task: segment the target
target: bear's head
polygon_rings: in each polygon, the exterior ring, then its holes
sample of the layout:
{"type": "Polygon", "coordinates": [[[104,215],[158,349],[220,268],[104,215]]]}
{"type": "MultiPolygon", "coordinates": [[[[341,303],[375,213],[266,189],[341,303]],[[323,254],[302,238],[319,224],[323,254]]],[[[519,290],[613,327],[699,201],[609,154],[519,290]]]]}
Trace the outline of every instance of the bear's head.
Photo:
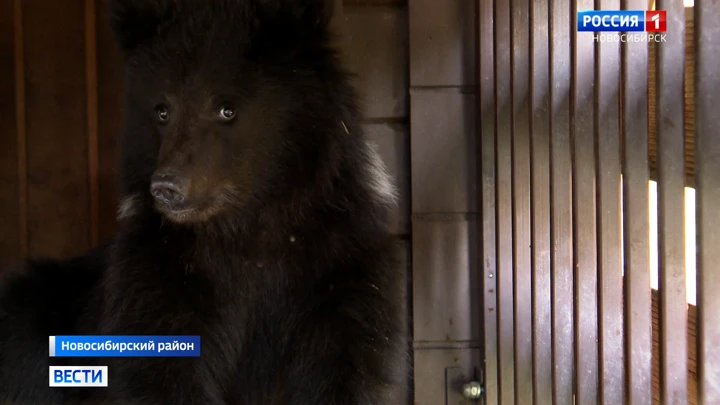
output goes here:
{"type": "Polygon", "coordinates": [[[176,223],[191,223],[206,220],[228,210],[261,204],[271,195],[277,198],[293,199],[304,186],[338,174],[338,161],[348,158],[344,151],[352,142],[350,134],[357,127],[355,97],[331,47],[330,20],[333,0],[109,0],[112,28],[125,57],[125,114],[121,136],[121,186],[124,197],[146,199],[155,209],[176,223]]]}

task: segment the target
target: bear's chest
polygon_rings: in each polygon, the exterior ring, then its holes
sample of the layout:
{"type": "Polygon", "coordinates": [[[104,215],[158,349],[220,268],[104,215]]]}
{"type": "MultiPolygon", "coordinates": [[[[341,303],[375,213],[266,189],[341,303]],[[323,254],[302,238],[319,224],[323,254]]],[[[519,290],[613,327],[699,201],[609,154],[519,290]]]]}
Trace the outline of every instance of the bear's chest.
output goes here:
{"type": "Polygon", "coordinates": [[[274,385],[283,354],[282,349],[292,334],[293,325],[297,318],[296,294],[289,287],[287,282],[269,276],[271,272],[278,270],[278,264],[270,262],[262,263],[262,267],[246,262],[236,269],[235,275],[220,282],[195,269],[163,277],[156,274],[128,272],[124,282],[118,285],[123,293],[109,298],[101,334],[112,335],[195,335],[201,337],[200,358],[113,358],[108,365],[112,370],[113,386],[108,392],[114,403],[135,404],[137,398],[153,398],[154,403],[184,404],[184,398],[204,398],[203,403],[219,404],[249,404],[260,398],[266,398],[268,394],[257,390],[274,385]]]}

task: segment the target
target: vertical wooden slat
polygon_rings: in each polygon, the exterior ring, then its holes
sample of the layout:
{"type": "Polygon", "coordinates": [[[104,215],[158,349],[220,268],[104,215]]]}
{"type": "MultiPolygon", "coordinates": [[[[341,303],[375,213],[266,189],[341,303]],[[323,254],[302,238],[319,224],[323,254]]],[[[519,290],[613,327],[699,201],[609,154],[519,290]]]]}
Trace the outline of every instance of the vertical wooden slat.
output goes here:
{"type": "Polygon", "coordinates": [[[29,253],[28,211],[28,180],[27,141],[26,92],[25,63],[25,40],[23,16],[23,0],[14,0],[14,9],[15,69],[15,102],[17,137],[17,163],[18,185],[18,211],[20,252],[23,257],[29,253]]]}
{"type": "Polygon", "coordinates": [[[720,62],[720,0],[695,0],[695,67],[696,183],[697,221],[699,232],[697,243],[699,252],[697,264],[698,296],[698,380],[699,404],[708,405],[720,403],[720,323],[717,318],[720,313],[720,230],[720,133],[720,116],[717,111],[720,104],[720,76],[718,69],[720,62]]]}
{"type": "Polygon", "coordinates": [[[551,283],[550,260],[551,256],[550,211],[550,100],[549,21],[548,0],[533,0],[531,10],[531,87],[532,112],[530,116],[532,141],[531,160],[532,186],[531,192],[532,210],[532,249],[533,351],[533,405],[552,405],[552,350],[551,317],[551,283]]]}
{"type": "MultiPolygon", "coordinates": [[[[573,80],[573,181],[574,231],[576,278],[575,283],[576,321],[576,335],[577,359],[576,380],[577,404],[582,405],[597,403],[598,393],[598,344],[597,293],[597,252],[595,215],[595,203],[594,130],[593,97],[594,89],[594,69],[595,63],[593,33],[577,32],[573,36],[574,41],[573,80]]],[[[577,27],[577,10],[594,9],[593,0],[578,0],[572,13],[573,22],[572,27],[577,27]]]]}
{"type": "Polygon", "coordinates": [[[499,394],[498,367],[498,316],[497,273],[496,219],[495,154],[495,91],[493,1],[479,0],[477,8],[479,14],[478,23],[479,36],[478,41],[478,49],[480,128],[480,179],[481,183],[479,200],[481,204],[482,266],[483,284],[483,316],[484,324],[483,331],[485,366],[485,405],[498,405],[499,394]]]}
{"type": "Polygon", "coordinates": [[[684,157],[683,82],[684,77],[683,60],[677,55],[684,55],[684,30],[685,14],[682,2],[658,0],[657,9],[667,11],[667,26],[666,43],[659,43],[656,47],[657,97],[656,119],[662,124],[657,126],[658,209],[659,216],[658,229],[659,254],[658,258],[661,324],[660,344],[662,404],[684,404],[688,401],[687,344],[686,334],[687,322],[687,302],[685,285],[684,200],[684,157]]]}
{"type": "Polygon", "coordinates": [[[531,242],[530,193],[530,105],[529,82],[530,77],[529,64],[529,0],[511,0],[511,36],[512,134],[512,173],[513,247],[515,314],[515,361],[516,403],[532,404],[532,282],[530,246],[531,242]]]}
{"type": "Polygon", "coordinates": [[[694,176],[695,166],[694,153],[695,149],[694,98],[695,91],[694,86],[694,58],[695,54],[694,37],[694,19],[693,17],[694,7],[690,8],[685,8],[685,52],[684,57],[685,77],[684,81],[685,85],[684,94],[684,124],[685,154],[686,186],[690,187],[694,187],[694,176]]]}
{"type": "Polygon", "coordinates": [[[98,103],[98,150],[97,154],[98,168],[98,202],[99,210],[98,237],[100,241],[114,234],[117,228],[116,218],[117,198],[116,178],[118,157],[117,156],[117,141],[118,130],[122,116],[123,73],[122,56],[116,45],[109,27],[109,13],[107,1],[98,1],[96,5],[96,25],[97,73],[98,87],[97,91],[98,103]]]}
{"type": "MultiPolygon", "coordinates": [[[[597,150],[596,161],[598,181],[597,193],[598,261],[600,348],[600,403],[611,405],[622,404],[623,400],[624,378],[623,298],[621,223],[620,216],[621,210],[620,181],[621,177],[620,146],[620,117],[619,96],[620,74],[620,53],[619,42],[606,41],[597,44],[595,69],[596,85],[596,98],[595,125],[597,150]]],[[[610,10],[618,10],[620,5],[619,0],[597,0],[597,9],[610,10]]]]}
{"type": "Polygon", "coordinates": [[[17,259],[20,253],[20,232],[18,186],[19,182],[18,169],[18,130],[15,103],[16,94],[15,63],[17,58],[15,40],[14,0],[0,0],[0,55],[8,55],[0,60],[0,125],[0,191],[0,249],[0,261],[11,259],[17,259]]]}
{"type": "Polygon", "coordinates": [[[573,224],[571,144],[570,129],[571,85],[571,48],[572,20],[571,16],[572,4],[570,0],[552,0],[551,5],[551,36],[550,43],[551,65],[551,97],[552,101],[551,128],[551,227],[552,241],[551,260],[552,268],[553,388],[553,400],[556,405],[574,405],[573,385],[575,364],[574,359],[574,326],[573,295],[574,275],[572,234],[573,224]]]}
{"type": "Polygon", "coordinates": [[[510,5],[508,1],[496,1],[494,10],[495,14],[495,60],[496,118],[497,122],[496,133],[496,194],[498,305],[498,331],[500,404],[515,403],[514,321],[513,270],[512,176],[512,147],[511,138],[512,122],[511,54],[510,5]]]}
{"type": "Polygon", "coordinates": [[[98,146],[98,95],[97,91],[98,85],[97,58],[96,13],[95,0],[85,0],[85,26],[86,86],[86,103],[88,158],[88,174],[90,226],[90,243],[95,247],[99,241],[99,207],[98,146]]]}
{"type": "MultiPolygon", "coordinates": [[[[689,405],[698,405],[697,374],[697,307],[694,305],[688,305],[688,324],[687,331],[688,353],[688,377],[689,381],[688,388],[689,405]]],[[[656,322],[654,318],[652,322],[656,322]]]]}
{"type": "MultiPolygon", "coordinates": [[[[685,78],[684,101],[684,127],[685,149],[685,186],[694,187],[694,103],[693,99],[694,91],[693,77],[694,67],[694,45],[692,39],[694,35],[692,14],[694,7],[685,7],[685,15],[684,25],[685,33],[684,56],[685,78]]],[[[652,178],[657,176],[657,127],[659,123],[655,114],[657,107],[655,103],[657,99],[656,95],[657,83],[655,67],[656,47],[650,44],[648,57],[649,65],[648,79],[649,83],[649,111],[648,115],[649,125],[649,154],[650,174],[652,178]]],[[[666,5],[661,7],[659,2],[655,9],[667,9],[666,5]]],[[[673,4],[680,6],[683,2],[671,2],[665,4],[673,4]]],[[[651,0],[652,4],[656,0],[651,0]]],[[[669,30],[671,25],[667,25],[669,30]]]]}
{"type": "MultiPolygon", "coordinates": [[[[649,271],[649,242],[648,181],[647,66],[647,42],[626,42],[621,45],[622,97],[622,109],[621,130],[623,145],[623,237],[625,272],[625,313],[627,341],[626,354],[629,373],[628,378],[629,396],[639,403],[646,403],[651,376],[652,340],[650,280],[649,271]]],[[[645,0],[623,0],[620,5],[624,9],[646,9],[645,0]]]]}
{"type": "Polygon", "coordinates": [[[26,85],[28,190],[28,222],[29,252],[35,256],[54,256],[65,257],[83,252],[89,247],[88,177],[87,126],[85,90],[85,47],[84,0],[58,2],[23,1],[23,14],[26,85]]]}

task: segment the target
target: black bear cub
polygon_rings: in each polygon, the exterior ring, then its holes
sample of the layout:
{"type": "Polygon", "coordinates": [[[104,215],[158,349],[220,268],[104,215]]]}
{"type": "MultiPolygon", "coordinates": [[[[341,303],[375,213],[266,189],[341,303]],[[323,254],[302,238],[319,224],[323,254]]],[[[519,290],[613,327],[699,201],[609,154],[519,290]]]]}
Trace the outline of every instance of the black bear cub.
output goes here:
{"type": "Polygon", "coordinates": [[[110,0],[112,27],[125,57],[125,108],[121,136],[119,232],[111,241],[82,257],[67,261],[32,261],[21,268],[3,271],[0,281],[0,405],[10,404],[225,405],[396,405],[393,395],[404,381],[406,346],[402,271],[397,266],[393,240],[387,230],[388,207],[394,203],[393,188],[378,157],[362,135],[357,97],[331,45],[329,0],[110,0]],[[109,367],[109,387],[88,389],[47,388],[48,364],[88,364],[89,359],[48,359],[48,336],[65,334],[138,335],[201,335],[201,358],[112,358],[95,360],[109,367]]]}

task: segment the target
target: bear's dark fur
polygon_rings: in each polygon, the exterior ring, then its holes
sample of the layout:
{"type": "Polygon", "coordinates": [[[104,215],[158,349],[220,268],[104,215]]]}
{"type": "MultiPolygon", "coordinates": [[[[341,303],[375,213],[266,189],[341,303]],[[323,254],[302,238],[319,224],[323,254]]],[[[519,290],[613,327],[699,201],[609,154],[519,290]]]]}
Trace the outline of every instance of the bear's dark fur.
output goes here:
{"type": "Polygon", "coordinates": [[[119,232],[113,240],[83,257],[67,262],[34,262],[3,277],[0,293],[0,404],[101,403],[124,405],[147,404],[330,405],[395,404],[392,394],[404,380],[406,346],[402,273],[395,260],[394,243],[387,230],[386,217],[394,196],[382,165],[362,135],[356,95],[330,44],[328,0],[110,0],[113,28],[126,60],[126,99],[121,145],[119,232]],[[201,335],[201,358],[119,358],[95,360],[110,367],[108,389],[48,389],[48,364],[89,364],[90,359],[47,359],[47,336],[63,334],[144,335],[201,335]]]}

